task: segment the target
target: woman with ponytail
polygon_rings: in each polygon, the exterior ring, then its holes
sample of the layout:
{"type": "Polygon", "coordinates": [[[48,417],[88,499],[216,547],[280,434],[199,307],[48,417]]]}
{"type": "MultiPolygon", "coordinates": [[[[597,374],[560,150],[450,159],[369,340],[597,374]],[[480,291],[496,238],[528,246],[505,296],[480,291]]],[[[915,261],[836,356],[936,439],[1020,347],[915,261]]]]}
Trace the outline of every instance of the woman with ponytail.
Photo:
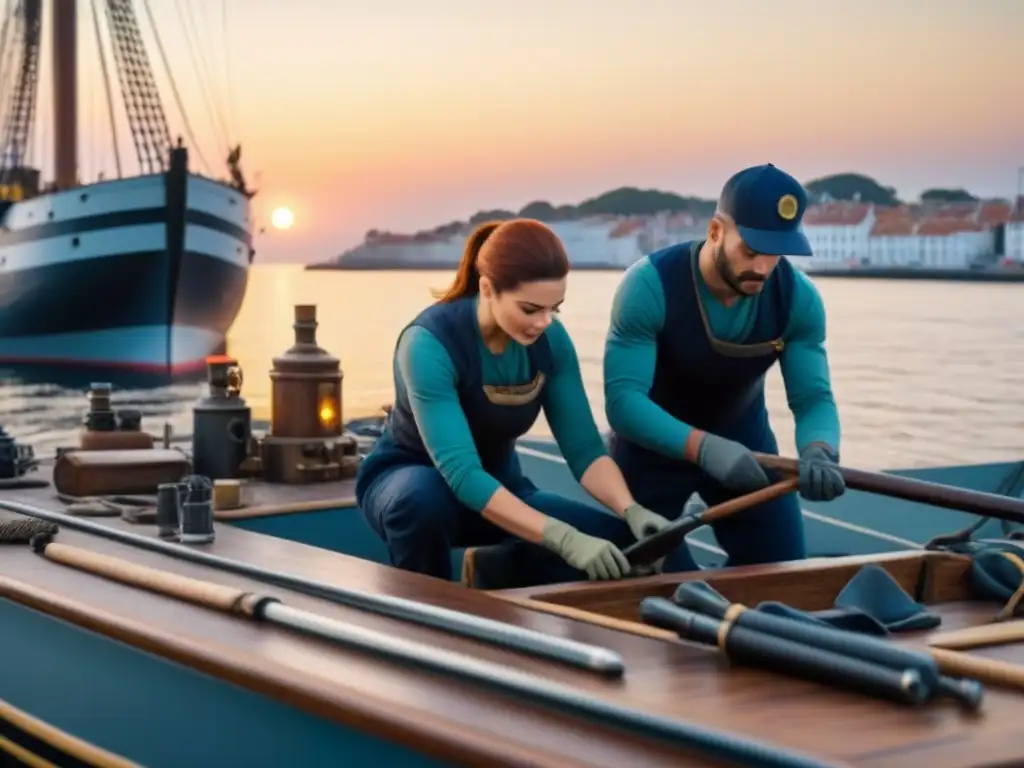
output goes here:
{"type": "Polygon", "coordinates": [[[393,566],[445,579],[451,579],[451,549],[511,542],[530,542],[531,583],[621,578],[630,568],[620,548],[669,524],[666,519],[636,504],[616,464],[608,455],[588,404],[574,346],[556,315],[565,297],[569,261],[562,242],[548,227],[535,220],[517,219],[483,224],[470,234],[455,278],[448,289],[399,334],[393,367],[397,395],[383,434],[359,468],[356,487],[357,502],[371,527],[387,546],[393,566]],[[531,429],[542,409],[569,468],[585,490],[613,514],[564,497],[540,491],[523,475],[515,448],[517,439],[531,429]]]}

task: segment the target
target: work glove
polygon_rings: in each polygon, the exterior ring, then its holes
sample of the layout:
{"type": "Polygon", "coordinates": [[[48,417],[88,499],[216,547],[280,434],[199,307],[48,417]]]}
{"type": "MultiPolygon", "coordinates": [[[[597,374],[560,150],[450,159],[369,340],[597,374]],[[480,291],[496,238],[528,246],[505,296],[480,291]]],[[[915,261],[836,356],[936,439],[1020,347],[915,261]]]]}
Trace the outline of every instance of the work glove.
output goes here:
{"type": "Polygon", "coordinates": [[[805,498],[812,501],[830,501],[845,493],[845,481],[836,463],[825,448],[819,444],[811,444],[800,453],[799,480],[799,492],[805,498]]]}
{"type": "Polygon", "coordinates": [[[634,536],[638,541],[657,533],[671,524],[666,518],[638,504],[634,503],[624,511],[624,518],[634,536]]]}
{"type": "Polygon", "coordinates": [[[559,520],[551,518],[544,528],[542,542],[545,547],[561,556],[567,563],[577,569],[586,573],[589,579],[594,580],[620,579],[629,573],[631,566],[623,553],[609,541],[584,534],[573,527],[559,520]]]}
{"type": "Polygon", "coordinates": [[[706,434],[701,443],[698,453],[698,464],[704,472],[730,490],[741,493],[748,493],[767,487],[771,482],[749,449],[737,442],[725,439],[712,434],[706,434]]]}
{"type": "MultiPolygon", "coordinates": [[[[667,519],[639,505],[635,504],[626,510],[624,517],[637,540],[653,535],[671,524],[667,519]]],[[[680,515],[680,519],[699,514],[707,510],[708,506],[695,491],[686,502],[680,515]]],[[[634,568],[630,573],[635,576],[650,573],[661,573],[666,556],[659,559],[649,566],[634,568]]]]}

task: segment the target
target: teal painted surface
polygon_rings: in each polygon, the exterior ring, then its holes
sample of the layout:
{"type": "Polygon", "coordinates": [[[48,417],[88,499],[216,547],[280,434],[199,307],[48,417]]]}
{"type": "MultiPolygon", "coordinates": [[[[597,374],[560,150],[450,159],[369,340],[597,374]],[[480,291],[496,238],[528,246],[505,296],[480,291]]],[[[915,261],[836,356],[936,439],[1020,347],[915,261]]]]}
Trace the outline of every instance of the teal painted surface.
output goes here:
{"type": "Polygon", "coordinates": [[[258,768],[368,766],[395,768],[439,768],[443,764],[404,748],[308,714],[294,708],[87,631],[0,598],[0,653],[6,662],[0,665],[0,698],[64,731],[150,768],[258,768]]]}
{"type": "MultiPolygon", "coordinates": [[[[389,564],[387,549],[365,521],[358,509],[353,508],[267,516],[245,520],[233,521],[231,525],[247,530],[312,546],[384,564],[389,564]]],[[[464,549],[459,549],[452,552],[452,571],[454,580],[460,579],[464,549]]]]}
{"type": "MultiPolygon", "coordinates": [[[[979,520],[971,514],[851,490],[832,503],[802,501],[809,552],[812,556],[861,555],[918,548],[933,537],[955,532],[979,520]]],[[[387,550],[354,509],[260,518],[236,523],[239,527],[387,564],[387,550]]],[[[892,474],[969,489],[1024,498],[1024,462],[1000,463],[903,470],[892,470],[892,474]]],[[[552,440],[527,438],[520,440],[522,468],[537,486],[594,506],[597,513],[606,513],[575,481],[552,440]],[[552,459],[537,457],[535,451],[552,459]]],[[[724,564],[724,557],[709,527],[689,536],[694,557],[703,568],[724,564]]],[[[977,534],[981,536],[1004,536],[1006,531],[1019,527],[990,519],[977,534]]],[[[453,551],[453,574],[460,575],[463,550],[453,551]]]]}

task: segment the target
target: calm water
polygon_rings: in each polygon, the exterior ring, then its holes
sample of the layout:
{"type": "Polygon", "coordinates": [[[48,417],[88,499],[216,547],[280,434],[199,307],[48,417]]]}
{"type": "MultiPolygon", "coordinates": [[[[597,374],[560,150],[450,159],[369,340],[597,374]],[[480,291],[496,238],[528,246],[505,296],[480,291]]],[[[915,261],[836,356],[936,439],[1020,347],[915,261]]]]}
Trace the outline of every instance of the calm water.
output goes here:
{"type": "MultiPolygon", "coordinates": [[[[833,381],[842,419],[844,463],[869,469],[1024,459],[1024,354],[1024,314],[1011,308],[1024,297],[1024,285],[990,285],[916,282],[850,281],[819,280],[829,315],[829,347],[833,381]]],[[[373,413],[392,398],[390,361],[396,333],[431,299],[428,289],[445,285],[449,272],[342,273],[308,272],[292,266],[269,265],[253,268],[246,300],[228,339],[228,352],[239,360],[245,374],[243,393],[258,418],[268,416],[270,359],[291,346],[293,304],[312,303],[319,305],[319,343],[342,360],[345,418],[373,413]]],[[[0,418],[8,431],[47,454],[57,445],[72,443],[87,406],[83,385],[54,382],[54,376],[6,373],[0,386],[0,418]]],[[[592,408],[599,425],[604,428],[601,358],[611,299],[621,275],[614,273],[574,273],[562,318],[575,340],[592,408]]],[[[200,395],[202,383],[184,383],[162,389],[116,389],[117,402],[142,408],[145,427],[155,434],[167,420],[180,435],[191,432],[190,404],[200,395]]],[[[770,410],[784,454],[793,452],[793,427],[777,366],[768,379],[770,410]]],[[[549,434],[543,422],[534,431],[549,434]]]]}

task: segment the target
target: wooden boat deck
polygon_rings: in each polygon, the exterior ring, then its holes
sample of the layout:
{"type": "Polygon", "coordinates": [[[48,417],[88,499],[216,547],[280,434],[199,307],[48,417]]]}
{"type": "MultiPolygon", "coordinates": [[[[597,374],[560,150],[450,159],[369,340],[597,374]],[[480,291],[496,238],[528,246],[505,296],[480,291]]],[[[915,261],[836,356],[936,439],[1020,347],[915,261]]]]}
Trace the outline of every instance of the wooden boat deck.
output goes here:
{"type": "MultiPolygon", "coordinates": [[[[288,604],[348,622],[462,652],[573,685],[602,698],[811,753],[829,761],[866,768],[930,764],[935,768],[1014,764],[1024,755],[1017,719],[1020,695],[989,688],[984,714],[972,718],[946,702],[916,710],[767,673],[726,668],[712,651],[688,644],[655,640],[525,608],[492,595],[381,566],[367,561],[219,524],[216,542],[203,548],[214,554],[350,588],[409,598],[607,647],[621,653],[628,667],[623,680],[608,680],[432,630],[346,607],[64,528],[56,540],[150,566],[276,596],[288,604]]],[[[464,683],[402,666],[273,627],[257,625],[89,575],[46,560],[22,545],[0,549],[0,595],[313,712],[363,729],[458,764],[559,766],[712,765],[653,740],[506,698],[464,683]]],[[[728,597],[752,602],[747,584],[793,584],[816,588],[819,602],[866,560],[858,558],[693,575],[735,585],[728,597]],[[831,577],[814,572],[826,564],[831,577]]],[[[629,605],[650,594],[668,594],[681,578],[662,576],[615,584],[548,587],[531,594],[631,618],[629,605]]],[[[940,606],[944,631],[990,619],[997,607],[953,601],[940,606]]],[[[965,561],[948,557],[933,582],[937,595],[957,597],[965,561]]],[[[922,554],[884,555],[891,569],[918,572],[922,554]]],[[[102,524],[151,536],[152,528],[106,517],[102,524]]],[[[1013,648],[985,651],[1001,658],[1013,657],[1013,648]]]]}
{"type": "MultiPolygon", "coordinates": [[[[677,710],[706,716],[708,724],[729,724],[739,730],[768,737],[818,754],[843,759],[856,766],[995,766],[1024,765],[1024,745],[1015,713],[1024,701],[1024,690],[1010,690],[986,685],[986,701],[980,713],[965,713],[949,702],[916,710],[757,670],[726,667],[713,650],[694,647],[685,672],[676,667],[668,678],[693,698],[677,710]]],[[[704,580],[731,601],[751,606],[774,599],[807,611],[830,609],[837,594],[865,564],[881,564],[911,595],[923,584],[918,599],[941,617],[941,625],[934,630],[893,634],[889,639],[902,647],[924,647],[932,635],[992,623],[1001,604],[971,600],[967,581],[970,559],[955,555],[908,552],[707,571],[701,573],[664,575],[605,585],[574,584],[495,592],[495,596],[518,601],[528,600],[538,608],[598,620],[605,616],[625,623],[622,631],[630,633],[629,623],[639,622],[639,604],[646,596],[670,597],[680,582],[704,580]]],[[[969,650],[971,655],[1024,665],[1024,647],[1004,645],[969,650]]]]}

